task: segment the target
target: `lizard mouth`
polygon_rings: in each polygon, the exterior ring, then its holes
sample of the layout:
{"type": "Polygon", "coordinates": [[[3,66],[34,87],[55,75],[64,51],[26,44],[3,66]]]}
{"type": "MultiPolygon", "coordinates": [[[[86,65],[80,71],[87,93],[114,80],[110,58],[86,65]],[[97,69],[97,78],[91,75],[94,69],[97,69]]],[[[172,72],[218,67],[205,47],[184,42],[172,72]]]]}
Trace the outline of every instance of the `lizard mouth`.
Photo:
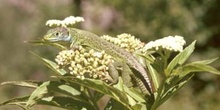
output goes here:
{"type": "Polygon", "coordinates": [[[61,41],[59,39],[50,37],[51,36],[44,36],[43,39],[43,41],[52,42],[56,42],[61,41]]]}
{"type": "Polygon", "coordinates": [[[44,36],[43,39],[44,41],[55,42],[70,42],[71,38],[70,36],[65,36],[61,38],[59,37],[58,37],[44,36]]]}
{"type": "Polygon", "coordinates": [[[53,38],[51,38],[47,39],[49,38],[44,38],[44,41],[55,42],[59,42],[60,40],[53,38]]]}

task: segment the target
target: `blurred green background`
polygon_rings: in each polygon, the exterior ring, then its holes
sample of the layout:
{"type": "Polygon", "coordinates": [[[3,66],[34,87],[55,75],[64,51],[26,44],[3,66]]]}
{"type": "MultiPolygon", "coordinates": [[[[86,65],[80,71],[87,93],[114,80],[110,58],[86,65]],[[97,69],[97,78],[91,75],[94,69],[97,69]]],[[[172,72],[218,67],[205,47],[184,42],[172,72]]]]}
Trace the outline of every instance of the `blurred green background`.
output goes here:
{"type": "MultiPolygon", "coordinates": [[[[45,24],[48,19],[63,19],[71,15],[77,16],[81,16],[85,18],[85,22],[77,26],[83,29],[91,31],[99,35],[108,34],[114,36],[123,33],[129,33],[139,38],[143,41],[146,42],[170,35],[180,35],[184,37],[188,44],[195,40],[197,40],[196,50],[189,60],[192,61],[218,57],[220,56],[220,13],[219,9],[220,5],[220,0],[138,0],[59,0],[1,0],[0,3],[0,59],[0,82],[12,80],[48,80],[52,72],[46,67],[28,51],[33,51],[42,56],[48,58],[53,59],[56,51],[49,47],[34,46],[24,42],[30,40],[35,40],[40,38],[45,34],[48,29],[45,24]]],[[[220,110],[220,76],[207,73],[197,73],[189,83],[184,87],[171,99],[162,105],[158,110],[163,110],[167,109],[172,110],[220,110]]],[[[13,97],[26,95],[31,93],[31,89],[12,86],[0,86],[0,102],[13,97]]],[[[53,109],[57,110],[58,108],[47,107],[43,106],[35,106],[32,110],[46,110],[53,109]]],[[[19,108],[12,106],[0,107],[1,110],[16,110],[19,108]]],[[[211,65],[219,69],[220,69],[219,60],[211,65]]]]}

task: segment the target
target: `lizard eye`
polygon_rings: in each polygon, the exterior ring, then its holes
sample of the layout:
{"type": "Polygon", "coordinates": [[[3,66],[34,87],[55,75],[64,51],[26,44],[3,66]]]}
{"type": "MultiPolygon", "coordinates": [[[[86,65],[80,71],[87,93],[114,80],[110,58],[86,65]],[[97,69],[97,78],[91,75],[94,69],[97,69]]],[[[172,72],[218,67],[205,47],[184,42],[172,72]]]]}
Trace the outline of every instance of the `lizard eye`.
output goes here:
{"type": "Polygon", "coordinates": [[[61,34],[58,32],[56,32],[55,35],[58,36],[61,34]]]}
{"type": "Polygon", "coordinates": [[[62,34],[59,32],[55,32],[54,35],[56,36],[60,36],[62,34]]]}

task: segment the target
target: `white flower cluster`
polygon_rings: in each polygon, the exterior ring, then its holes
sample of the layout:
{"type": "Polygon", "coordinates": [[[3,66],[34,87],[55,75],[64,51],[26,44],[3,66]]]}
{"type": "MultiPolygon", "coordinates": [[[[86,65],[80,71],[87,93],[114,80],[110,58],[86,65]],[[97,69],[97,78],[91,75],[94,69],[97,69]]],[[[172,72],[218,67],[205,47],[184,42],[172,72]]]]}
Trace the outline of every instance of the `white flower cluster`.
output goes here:
{"type": "Polygon", "coordinates": [[[59,53],[56,57],[55,61],[56,61],[58,65],[62,67],[63,66],[69,65],[72,59],[72,58],[74,55],[75,54],[73,50],[64,50],[60,52],[59,53]]]}
{"type": "Polygon", "coordinates": [[[79,22],[83,22],[84,20],[84,18],[82,17],[78,17],[70,16],[68,17],[63,20],[57,20],[55,19],[49,20],[46,22],[46,26],[53,27],[60,27],[58,26],[65,27],[70,27],[74,25],[75,23],[79,22]]]}
{"type": "Polygon", "coordinates": [[[68,71],[69,73],[77,78],[82,78],[80,79],[89,78],[100,79],[105,81],[108,82],[112,82],[112,80],[108,72],[109,68],[108,65],[113,62],[113,58],[109,55],[107,55],[104,51],[100,52],[95,51],[92,49],[88,51],[87,51],[83,48],[81,46],[76,50],[64,50],[62,51],[57,55],[55,60],[59,66],[59,68],[62,68],[68,71]]]}
{"type": "Polygon", "coordinates": [[[126,33],[122,33],[124,34],[117,35],[117,36],[116,38],[106,35],[101,36],[101,38],[102,38],[122,48],[130,52],[133,52],[144,47],[144,43],[143,43],[138,39],[131,35],[126,33]]]}
{"type": "Polygon", "coordinates": [[[186,42],[183,37],[179,36],[175,35],[177,36],[171,36],[165,37],[161,39],[155,40],[157,41],[152,41],[148,43],[144,46],[143,51],[146,52],[148,50],[152,49],[159,50],[160,48],[165,49],[172,51],[179,52],[183,51],[183,46],[184,46],[186,42]]]}

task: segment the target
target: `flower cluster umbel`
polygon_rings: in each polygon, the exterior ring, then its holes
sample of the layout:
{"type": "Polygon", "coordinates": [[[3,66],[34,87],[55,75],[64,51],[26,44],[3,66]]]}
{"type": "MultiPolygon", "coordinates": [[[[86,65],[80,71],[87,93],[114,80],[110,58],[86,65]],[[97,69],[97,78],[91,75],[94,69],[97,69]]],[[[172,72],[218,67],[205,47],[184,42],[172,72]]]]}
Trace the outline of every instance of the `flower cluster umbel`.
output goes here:
{"type": "Polygon", "coordinates": [[[118,37],[112,37],[108,35],[104,35],[100,37],[122,48],[128,51],[128,52],[132,52],[131,53],[144,47],[144,43],[139,40],[140,39],[134,38],[136,37],[131,35],[131,34],[124,33],[122,34],[116,36],[118,37]]]}
{"type": "Polygon", "coordinates": [[[46,22],[46,26],[53,27],[70,27],[77,23],[78,22],[83,22],[84,20],[84,18],[82,17],[78,17],[70,16],[68,17],[67,17],[63,20],[59,20],[55,19],[49,20],[46,22]]]}
{"type": "Polygon", "coordinates": [[[61,68],[65,68],[68,72],[69,70],[70,75],[73,75],[74,77],[83,79],[86,78],[100,79],[105,81],[108,82],[112,80],[110,76],[108,71],[109,69],[109,64],[113,62],[114,62],[111,56],[106,54],[104,51],[100,52],[95,51],[92,49],[88,51],[86,50],[81,46],[80,45],[77,49],[73,50],[64,50],[60,52],[59,53],[56,57],[55,61],[56,61],[60,69],[61,68]]]}
{"type": "Polygon", "coordinates": [[[183,37],[176,35],[177,36],[172,36],[164,37],[164,38],[153,41],[152,41],[148,43],[144,46],[143,51],[151,50],[152,49],[156,51],[160,49],[163,49],[176,52],[182,52],[183,50],[183,46],[184,46],[186,42],[183,37]]]}

